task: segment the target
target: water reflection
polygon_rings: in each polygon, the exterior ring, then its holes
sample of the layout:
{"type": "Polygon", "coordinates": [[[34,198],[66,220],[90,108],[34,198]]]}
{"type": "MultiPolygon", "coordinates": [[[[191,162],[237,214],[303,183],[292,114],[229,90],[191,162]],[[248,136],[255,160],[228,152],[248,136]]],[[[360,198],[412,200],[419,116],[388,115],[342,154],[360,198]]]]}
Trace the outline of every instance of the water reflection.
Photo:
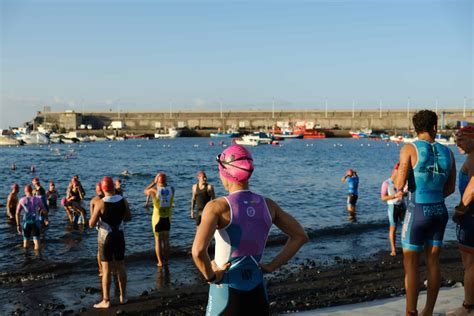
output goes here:
{"type": "Polygon", "coordinates": [[[161,289],[168,288],[170,285],[170,275],[169,268],[166,264],[165,266],[157,268],[156,281],[156,287],[157,289],[161,289]]]}

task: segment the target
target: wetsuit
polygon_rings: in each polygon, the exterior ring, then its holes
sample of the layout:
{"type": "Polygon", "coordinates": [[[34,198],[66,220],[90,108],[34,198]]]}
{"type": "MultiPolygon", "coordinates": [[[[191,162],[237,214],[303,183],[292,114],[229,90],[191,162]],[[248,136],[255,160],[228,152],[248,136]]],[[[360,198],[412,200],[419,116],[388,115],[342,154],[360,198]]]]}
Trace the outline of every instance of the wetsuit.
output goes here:
{"type": "MultiPolygon", "coordinates": [[[[460,244],[460,249],[466,252],[474,253],[474,202],[469,204],[469,207],[465,214],[461,217],[457,226],[457,238],[460,244]]],[[[461,196],[462,197],[465,190],[469,181],[469,176],[460,170],[459,173],[459,186],[458,186],[461,196]]]]}
{"type": "Polygon", "coordinates": [[[55,189],[53,190],[48,190],[47,193],[47,198],[48,206],[52,208],[57,208],[57,204],[58,194],[56,190],[55,189]]]}
{"type": "Polygon", "coordinates": [[[77,224],[79,224],[84,223],[84,219],[82,215],[75,209],[78,208],[82,209],[81,202],[82,201],[81,196],[79,191],[83,192],[82,191],[80,187],[75,188],[70,187],[68,190],[67,194],[67,198],[73,197],[73,199],[67,201],[64,205],[64,206],[68,206],[72,207],[73,215],[73,222],[77,224]]]}
{"type": "Polygon", "coordinates": [[[173,188],[167,186],[165,187],[157,187],[157,193],[153,199],[152,229],[155,236],[158,236],[160,232],[169,231],[171,222],[172,210],[174,195],[173,188]]]}
{"type": "Polygon", "coordinates": [[[264,197],[246,190],[234,192],[227,196],[226,200],[229,205],[231,214],[229,224],[224,228],[215,231],[215,263],[222,268],[229,261],[231,265],[219,284],[210,284],[209,296],[206,315],[269,315],[269,306],[266,291],[263,281],[263,274],[259,265],[263,253],[270,228],[272,224],[272,219],[264,197]]]}
{"type": "MultiPolygon", "coordinates": [[[[405,215],[406,210],[406,206],[403,197],[402,199],[398,199],[386,200],[388,207],[388,215],[390,227],[395,227],[400,222],[401,222],[405,215]]],[[[381,190],[381,196],[394,195],[398,192],[395,188],[393,180],[390,178],[383,182],[381,190]]]]}
{"type": "Polygon", "coordinates": [[[16,194],[10,193],[11,197],[10,196],[10,201],[7,200],[6,207],[6,213],[9,218],[14,218],[15,216],[16,209],[18,204],[18,195],[16,194]],[[8,203],[9,202],[11,203],[8,203]]]}
{"type": "Polygon", "coordinates": [[[422,251],[424,244],[441,247],[443,239],[446,225],[448,218],[448,213],[444,201],[444,186],[450,175],[452,164],[452,160],[451,151],[446,147],[436,142],[432,143],[421,140],[413,142],[417,152],[418,160],[415,166],[410,171],[408,178],[408,207],[404,221],[402,233],[402,245],[404,249],[418,251],[422,251]]]}
{"type": "Polygon", "coordinates": [[[116,188],[115,189],[115,194],[118,195],[123,196],[123,192],[121,188],[120,189],[116,188]]]}
{"type": "Polygon", "coordinates": [[[45,208],[43,203],[40,197],[36,196],[30,196],[21,198],[18,204],[16,212],[23,212],[23,216],[21,225],[22,227],[23,239],[26,240],[33,236],[33,240],[38,240],[40,236],[41,226],[40,210],[45,208]]]}
{"type": "Polygon", "coordinates": [[[125,217],[127,207],[122,196],[116,195],[112,196],[107,196],[102,199],[104,202],[104,207],[103,211],[99,216],[99,224],[98,242],[99,254],[101,261],[110,262],[114,260],[119,261],[124,260],[125,248],[125,242],[123,230],[123,221],[125,217]]]}
{"type": "Polygon", "coordinates": [[[201,222],[202,212],[205,206],[211,199],[211,195],[208,190],[209,188],[209,184],[206,184],[204,188],[202,189],[199,188],[199,183],[197,183],[196,186],[196,215],[195,217],[196,221],[196,225],[199,225],[201,222]]]}
{"type": "Polygon", "coordinates": [[[348,186],[348,193],[347,204],[355,206],[357,202],[358,198],[358,191],[359,177],[355,175],[354,175],[347,178],[348,186]]]}

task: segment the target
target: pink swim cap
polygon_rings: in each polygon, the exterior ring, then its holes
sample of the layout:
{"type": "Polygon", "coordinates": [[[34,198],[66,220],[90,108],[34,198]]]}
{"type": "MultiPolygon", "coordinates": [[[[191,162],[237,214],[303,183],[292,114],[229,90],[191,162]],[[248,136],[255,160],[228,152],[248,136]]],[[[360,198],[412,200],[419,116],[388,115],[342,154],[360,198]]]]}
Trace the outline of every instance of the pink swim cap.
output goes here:
{"type": "Polygon", "coordinates": [[[64,206],[65,205],[67,201],[66,198],[62,198],[61,201],[61,205],[64,206]]]}
{"type": "Polygon", "coordinates": [[[250,177],[254,169],[253,165],[253,161],[251,153],[244,147],[240,145],[233,145],[228,147],[220,154],[215,158],[219,164],[219,172],[223,177],[232,182],[236,182],[241,183],[247,181],[250,177]]]}

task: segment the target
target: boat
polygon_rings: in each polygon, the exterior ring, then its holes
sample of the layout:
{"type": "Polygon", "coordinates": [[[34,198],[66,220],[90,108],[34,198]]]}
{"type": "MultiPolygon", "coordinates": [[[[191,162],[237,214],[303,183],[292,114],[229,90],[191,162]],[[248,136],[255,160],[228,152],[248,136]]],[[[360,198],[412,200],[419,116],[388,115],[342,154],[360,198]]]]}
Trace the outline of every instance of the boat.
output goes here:
{"type": "Polygon", "coordinates": [[[372,130],[367,128],[365,128],[360,130],[354,131],[349,131],[350,135],[354,138],[363,138],[370,137],[371,133],[372,135],[372,130]]]}
{"type": "Polygon", "coordinates": [[[0,135],[0,146],[16,146],[21,145],[24,143],[20,140],[19,140],[12,136],[8,135],[0,135]]]}
{"type": "Polygon", "coordinates": [[[172,127],[171,126],[168,130],[168,133],[156,133],[154,134],[154,138],[159,139],[169,139],[178,137],[180,134],[180,133],[176,128],[172,127]]]}
{"type": "Polygon", "coordinates": [[[314,127],[309,129],[304,126],[296,126],[294,130],[295,133],[301,133],[303,134],[303,138],[308,139],[315,139],[326,138],[326,134],[325,133],[320,131],[315,128],[314,127]]]}
{"type": "Polygon", "coordinates": [[[448,137],[450,138],[443,136],[444,135],[438,133],[435,138],[435,141],[441,144],[446,145],[453,145],[455,144],[454,137],[448,137]]]}
{"type": "Polygon", "coordinates": [[[254,132],[254,133],[250,135],[246,135],[241,138],[251,139],[255,140],[259,142],[259,144],[270,144],[273,140],[273,138],[265,133],[266,132],[254,132]]]}
{"type": "Polygon", "coordinates": [[[304,132],[300,130],[295,131],[295,130],[287,128],[282,130],[281,128],[276,128],[271,131],[272,133],[273,140],[294,139],[302,139],[304,136],[304,132]]]}
{"type": "Polygon", "coordinates": [[[234,139],[234,142],[239,145],[250,146],[258,146],[260,143],[257,138],[253,137],[251,136],[253,135],[246,135],[241,138],[238,138],[234,139]]]}
{"type": "Polygon", "coordinates": [[[212,133],[211,132],[210,137],[229,137],[231,138],[238,137],[240,133],[237,130],[233,129],[229,129],[228,131],[224,133],[225,132],[212,133]]]}
{"type": "Polygon", "coordinates": [[[50,139],[45,134],[35,131],[32,132],[28,134],[22,134],[16,138],[21,140],[26,144],[48,144],[50,143],[50,139]]]}
{"type": "Polygon", "coordinates": [[[408,135],[397,135],[399,136],[393,135],[392,137],[391,135],[389,139],[392,141],[397,142],[411,143],[418,139],[417,137],[413,137],[408,135]]]}

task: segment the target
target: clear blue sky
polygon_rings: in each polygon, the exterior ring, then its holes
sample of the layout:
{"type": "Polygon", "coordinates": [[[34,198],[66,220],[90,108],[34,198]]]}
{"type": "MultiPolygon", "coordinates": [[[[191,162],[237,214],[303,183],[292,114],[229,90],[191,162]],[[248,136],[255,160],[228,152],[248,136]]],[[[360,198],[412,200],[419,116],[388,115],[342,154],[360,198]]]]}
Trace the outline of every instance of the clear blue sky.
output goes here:
{"type": "Polygon", "coordinates": [[[1,94],[0,127],[13,126],[30,119],[46,104],[54,110],[74,109],[78,111],[103,110],[169,110],[171,103],[173,110],[217,110],[222,101],[224,109],[270,109],[274,99],[276,109],[322,109],[326,97],[332,109],[351,108],[354,99],[358,108],[377,108],[381,99],[385,108],[405,108],[410,96],[412,107],[433,107],[437,98],[440,107],[462,107],[465,96],[471,108],[473,101],[473,20],[474,0],[430,1],[426,0],[320,1],[91,1],[43,1],[1,0],[1,94]]]}

